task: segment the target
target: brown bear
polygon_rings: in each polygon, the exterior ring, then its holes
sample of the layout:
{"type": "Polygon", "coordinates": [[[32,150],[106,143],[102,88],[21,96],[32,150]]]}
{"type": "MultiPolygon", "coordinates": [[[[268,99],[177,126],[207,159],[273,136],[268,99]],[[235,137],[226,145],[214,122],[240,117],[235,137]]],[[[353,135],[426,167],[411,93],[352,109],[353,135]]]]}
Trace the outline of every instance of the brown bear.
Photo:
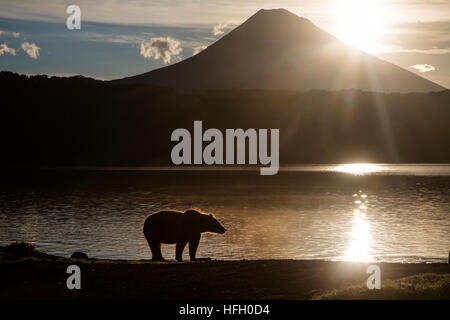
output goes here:
{"type": "Polygon", "coordinates": [[[176,261],[182,261],[182,253],[187,243],[189,243],[189,250],[190,260],[193,261],[196,259],[196,253],[199,243],[201,237],[201,233],[208,232],[223,234],[226,230],[215,218],[212,214],[206,214],[196,209],[189,209],[183,212],[181,211],[161,211],[153,214],[146,218],[144,225],[143,231],[152,253],[152,260],[164,260],[161,253],[161,243],[168,244],[176,243],[176,261]]]}

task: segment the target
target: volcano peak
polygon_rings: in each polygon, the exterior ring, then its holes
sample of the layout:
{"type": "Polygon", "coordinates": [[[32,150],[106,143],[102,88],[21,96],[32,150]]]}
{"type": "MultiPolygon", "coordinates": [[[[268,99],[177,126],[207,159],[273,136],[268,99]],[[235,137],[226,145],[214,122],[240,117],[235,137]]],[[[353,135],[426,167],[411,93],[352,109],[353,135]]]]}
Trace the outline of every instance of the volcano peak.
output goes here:
{"type": "Polygon", "coordinates": [[[178,88],[196,88],[200,89],[219,88],[271,89],[280,90],[338,90],[355,89],[367,91],[394,92],[417,92],[440,91],[444,88],[411,72],[358,50],[340,41],[305,18],[300,17],[284,9],[261,9],[236,28],[198,54],[175,64],[133,77],[122,79],[117,81],[132,83],[146,83],[178,88]]]}

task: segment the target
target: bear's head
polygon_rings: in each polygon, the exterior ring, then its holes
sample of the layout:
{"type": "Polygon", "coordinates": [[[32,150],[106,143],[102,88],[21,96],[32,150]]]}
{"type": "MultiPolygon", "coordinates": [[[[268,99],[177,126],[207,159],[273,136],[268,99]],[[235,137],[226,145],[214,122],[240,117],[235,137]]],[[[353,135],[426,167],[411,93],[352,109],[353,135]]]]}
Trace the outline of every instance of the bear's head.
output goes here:
{"type": "Polygon", "coordinates": [[[198,210],[194,209],[191,209],[184,212],[187,214],[191,216],[191,217],[195,217],[195,220],[199,222],[201,232],[209,232],[222,234],[226,232],[227,231],[214,216],[213,214],[207,214],[203,213],[198,210]]]}
{"type": "Polygon", "coordinates": [[[214,216],[213,214],[208,214],[210,215],[206,215],[207,224],[207,228],[206,232],[211,232],[216,233],[223,234],[227,231],[214,216]]]}

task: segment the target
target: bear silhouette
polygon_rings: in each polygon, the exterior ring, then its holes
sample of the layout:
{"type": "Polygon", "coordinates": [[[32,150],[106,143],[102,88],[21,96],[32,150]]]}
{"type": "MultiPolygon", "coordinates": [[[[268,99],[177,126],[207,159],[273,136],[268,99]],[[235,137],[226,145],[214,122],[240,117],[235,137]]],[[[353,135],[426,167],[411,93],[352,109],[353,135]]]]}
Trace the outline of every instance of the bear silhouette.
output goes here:
{"type": "Polygon", "coordinates": [[[143,231],[152,253],[152,260],[160,261],[164,260],[161,253],[161,244],[171,244],[176,243],[176,261],[182,261],[182,254],[185,247],[189,242],[189,250],[190,260],[193,261],[196,259],[196,253],[202,233],[209,232],[223,234],[226,230],[215,218],[212,214],[206,214],[196,209],[189,209],[183,212],[181,211],[161,211],[153,214],[146,218],[144,225],[143,231]]]}

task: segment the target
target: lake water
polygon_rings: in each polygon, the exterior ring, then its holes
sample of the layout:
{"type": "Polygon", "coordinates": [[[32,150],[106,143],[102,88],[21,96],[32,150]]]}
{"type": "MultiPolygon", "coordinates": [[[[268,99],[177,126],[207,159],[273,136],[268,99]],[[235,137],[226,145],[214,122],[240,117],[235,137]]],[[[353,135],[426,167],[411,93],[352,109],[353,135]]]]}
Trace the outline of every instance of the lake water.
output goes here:
{"type": "MultiPolygon", "coordinates": [[[[0,188],[0,245],[23,239],[36,245],[39,249],[52,254],[68,256],[75,251],[82,251],[93,257],[119,259],[150,259],[150,251],[142,233],[143,222],[148,215],[162,209],[185,209],[193,206],[214,214],[228,230],[224,235],[204,234],[196,256],[223,259],[317,259],[363,261],[441,262],[446,260],[450,249],[450,165],[360,165],[343,165],[293,166],[282,169],[276,176],[259,176],[259,169],[203,170],[196,168],[181,171],[164,168],[78,168],[71,170],[25,171],[20,174],[11,174],[2,180],[0,188]]],[[[175,245],[163,245],[163,257],[174,260],[175,245]]],[[[188,259],[187,247],[183,258],[188,259]]]]}

